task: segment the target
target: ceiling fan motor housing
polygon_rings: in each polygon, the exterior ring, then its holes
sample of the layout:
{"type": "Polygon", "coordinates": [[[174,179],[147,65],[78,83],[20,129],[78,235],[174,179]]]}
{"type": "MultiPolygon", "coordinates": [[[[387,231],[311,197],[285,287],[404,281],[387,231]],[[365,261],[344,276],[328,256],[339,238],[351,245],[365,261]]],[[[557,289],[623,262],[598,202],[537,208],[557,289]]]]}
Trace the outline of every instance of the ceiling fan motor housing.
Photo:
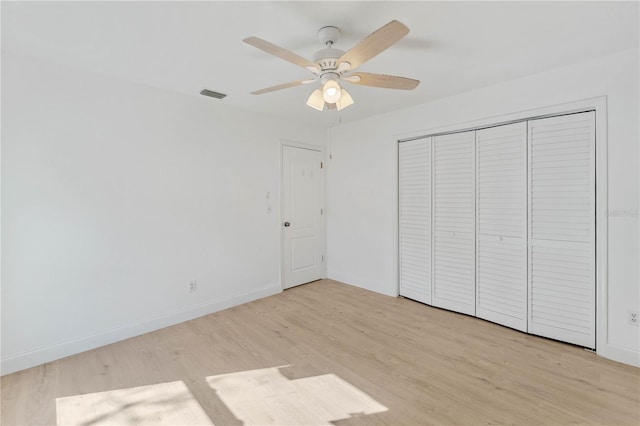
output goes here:
{"type": "Polygon", "coordinates": [[[334,26],[326,26],[318,29],[318,37],[321,43],[327,47],[316,52],[313,56],[312,60],[320,68],[322,72],[336,70],[338,67],[337,61],[345,52],[339,49],[333,48],[333,45],[337,42],[340,32],[338,28],[334,26]]]}
{"type": "Polygon", "coordinates": [[[334,26],[326,26],[318,29],[318,37],[320,41],[323,45],[327,45],[330,47],[337,42],[340,32],[338,27],[334,26]]]}
{"type": "Polygon", "coordinates": [[[329,70],[322,73],[319,79],[320,83],[324,85],[327,81],[332,80],[337,80],[340,78],[340,74],[336,72],[333,72],[329,70]]]}
{"type": "Polygon", "coordinates": [[[334,48],[329,47],[329,48],[322,49],[316,52],[313,57],[313,62],[320,67],[321,71],[334,70],[338,67],[337,60],[345,53],[342,50],[334,48]]]}

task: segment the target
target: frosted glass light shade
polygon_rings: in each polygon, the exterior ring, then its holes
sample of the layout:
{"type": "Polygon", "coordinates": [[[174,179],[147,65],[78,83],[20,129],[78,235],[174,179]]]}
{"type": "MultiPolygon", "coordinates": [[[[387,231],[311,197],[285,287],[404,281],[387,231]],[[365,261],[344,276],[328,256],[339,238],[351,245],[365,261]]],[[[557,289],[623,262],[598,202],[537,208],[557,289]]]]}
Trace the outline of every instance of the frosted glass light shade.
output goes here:
{"type": "Polygon", "coordinates": [[[312,92],[307,101],[306,104],[311,107],[321,112],[324,108],[325,102],[323,97],[323,93],[321,89],[317,89],[313,92],[312,92]]]}
{"type": "Polygon", "coordinates": [[[336,103],[340,98],[342,94],[341,92],[341,88],[338,83],[334,80],[328,80],[324,85],[322,90],[324,99],[328,103],[336,103]]]}
{"type": "Polygon", "coordinates": [[[336,102],[336,106],[338,110],[341,110],[353,104],[354,102],[352,98],[346,89],[341,89],[341,95],[340,99],[336,102]]]}

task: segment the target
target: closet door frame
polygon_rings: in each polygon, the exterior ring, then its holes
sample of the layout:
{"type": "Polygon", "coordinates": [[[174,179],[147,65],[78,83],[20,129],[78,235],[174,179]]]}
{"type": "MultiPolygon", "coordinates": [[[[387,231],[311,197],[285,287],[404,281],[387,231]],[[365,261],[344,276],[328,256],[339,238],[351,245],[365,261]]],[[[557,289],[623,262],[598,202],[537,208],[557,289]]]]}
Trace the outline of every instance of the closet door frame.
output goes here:
{"type": "MultiPolygon", "coordinates": [[[[596,353],[601,356],[636,366],[638,362],[635,352],[610,344],[608,340],[608,302],[607,298],[608,290],[608,181],[607,96],[601,96],[592,98],[542,107],[533,107],[528,110],[483,118],[471,121],[465,121],[446,126],[434,127],[392,135],[390,142],[395,145],[396,153],[398,142],[428,136],[433,136],[483,128],[526,120],[589,111],[596,111],[596,260],[596,353]]],[[[396,254],[396,260],[394,264],[396,283],[398,285],[398,241],[397,226],[395,226],[395,234],[394,242],[396,254]]],[[[395,223],[398,223],[398,208],[396,203],[395,212],[395,223]]],[[[396,296],[399,290],[396,284],[396,296]]],[[[396,185],[396,196],[398,190],[396,185]]]]}

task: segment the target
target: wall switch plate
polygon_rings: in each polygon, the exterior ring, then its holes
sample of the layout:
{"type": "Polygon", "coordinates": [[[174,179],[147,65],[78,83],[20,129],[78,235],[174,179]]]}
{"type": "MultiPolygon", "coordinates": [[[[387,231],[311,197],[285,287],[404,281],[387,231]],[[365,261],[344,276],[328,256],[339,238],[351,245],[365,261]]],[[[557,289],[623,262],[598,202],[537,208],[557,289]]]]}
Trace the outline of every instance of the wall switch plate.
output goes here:
{"type": "Polygon", "coordinates": [[[636,326],[640,326],[640,313],[637,311],[628,311],[628,323],[631,325],[636,326]]]}

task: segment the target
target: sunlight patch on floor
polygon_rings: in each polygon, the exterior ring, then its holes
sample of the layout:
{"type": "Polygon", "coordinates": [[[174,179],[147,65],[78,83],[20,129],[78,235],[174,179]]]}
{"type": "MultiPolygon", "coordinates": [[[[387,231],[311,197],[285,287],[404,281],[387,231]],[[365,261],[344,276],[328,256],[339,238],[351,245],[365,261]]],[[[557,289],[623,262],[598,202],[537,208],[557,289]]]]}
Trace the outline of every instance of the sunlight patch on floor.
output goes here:
{"type": "Polygon", "coordinates": [[[334,374],[330,374],[291,380],[282,375],[279,367],[275,367],[207,377],[207,382],[237,419],[248,425],[331,425],[330,422],[349,418],[353,415],[372,414],[387,411],[386,407],[380,404],[363,392],[334,374]]]}
{"type": "Polygon", "coordinates": [[[99,425],[183,425],[187,426],[196,425],[214,425],[182,380],[164,383],[58,398],[56,400],[57,426],[78,425],[88,426],[99,425]]]}

